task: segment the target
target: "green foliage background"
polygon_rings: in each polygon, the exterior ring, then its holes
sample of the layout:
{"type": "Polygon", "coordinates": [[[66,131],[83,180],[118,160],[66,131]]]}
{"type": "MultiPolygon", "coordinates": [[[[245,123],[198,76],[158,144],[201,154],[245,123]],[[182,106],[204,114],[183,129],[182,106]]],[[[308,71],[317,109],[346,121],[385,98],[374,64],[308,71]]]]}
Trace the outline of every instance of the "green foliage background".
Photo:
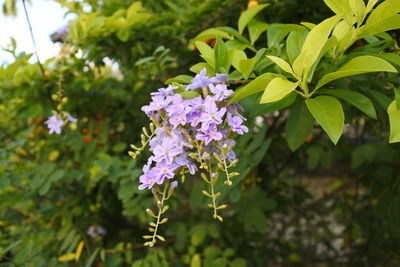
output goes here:
{"type": "MultiPolygon", "coordinates": [[[[356,90],[370,96],[378,120],[371,119],[351,105],[344,104],[346,123],[344,134],[335,147],[320,127],[312,127],[312,137],[294,152],[289,149],[286,130],[291,111],[302,109],[299,98],[288,96],[277,104],[258,104],[263,92],[241,99],[251,132],[239,138],[236,150],[240,163],[238,168],[242,172],[232,188],[219,188],[228,206],[224,211],[224,223],[214,221],[207,206],[207,200],[201,193],[204,185],[199,177],[189,177],[179,186],[169,204],[169,222],[161,227],[167,242],[154,248],[143,247],[142,235],[146,234],[149,218],[145,210],[155,204],[150,193],[137,190],[139,176],[147,154],[134,161],[127,154],[129,143],[139,143],[141,128],[149,123],[139,109],[150,100],[150,92],[162,86],[166,80],[180,74],[193,75],[189,68],[202,60],[193,40],[203,31],[212,27],[229,26],[235,29],[240,15],[247,7],[247,1],[231,0],[151,0],[143,1],[143,9],[128,1],[81,1],[57,0],[78,18],[70,25],[69,38],[59,55],[43,63],[45,72],[27,60],[33,55],[15,52],[16,44],[12,42],[7,50],[15,56],[15,62],[0,67],[0,264],[5,266],[273,266],[326,264],[334,266],[342,264],[354,266],[383,265],[395,266],[400,264],[400,179],[399,174],[400,152],[398,144],[388,144],[389,121],[386,110],[392,99],[400,98],[398,73],[381,73],[365,74],[335,81],[335,88],[356,90]],[[49,135],[43,121],[56,108],[50,96],[61,88],[70,101],[63,108],[79,119],[78,129],[64,128],[62,135],[49,135]],[[85,233],[91,225],[103,226],[107,231],[104,237],[91,238],[85,233]],[[76,250],[83,241],[82,254],[76,260],[60,261],[60,256],[80,254],[76,250]],[[106,62],[118,63],[117,73],[106,62]]],[[[267,23],[298,23],[302,21],[317,23],[334,14],[322,1],[274,1],[256,18],[267,23]]],[[[398,30],[356,41],[349,49],[351,53],[391,53],[390,63],[399,70],[398,30]]],[[[249,56],[270,55],[286,57],[286,38],[270,24],[268,31],[263,31],[249,56]]],[[[266,71],[286,75],[270,61],[258,65],[244,80],[252,80],[266,71]]],[[[354,56],[346,54],[342,60],[333,64],[325,63],[315,72],[319,75],[334,71],[354,56]]],[[[13,1],[6,0],[4,5],[6,13],[13,14],[13,1]]]]}

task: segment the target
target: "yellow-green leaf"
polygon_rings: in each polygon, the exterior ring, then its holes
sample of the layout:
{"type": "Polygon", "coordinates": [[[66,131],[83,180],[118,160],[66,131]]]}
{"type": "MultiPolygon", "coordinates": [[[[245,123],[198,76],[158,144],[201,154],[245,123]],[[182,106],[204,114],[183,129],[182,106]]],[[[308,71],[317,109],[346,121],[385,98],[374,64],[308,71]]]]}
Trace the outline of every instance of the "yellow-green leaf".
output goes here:
{"type": "Polygon", "coordinates": [[[68,253],[66,254],[65,254],[59,257],[58,259],[61,263],[62,262],[68,261],[75,260],[76,255],[74,254],[76,253],[68,253]]]}
{"type": "Polygon", "coordinates": [[[331,81],[341,78],[355,75],[360,74],[374,72],[398,72],[393,66],[383,59],[382,58],[366,55],[368,56],[362,56],[354,58],[348,62],[338,70],[335,72],[329,73],[323,76],[316,86],[316,90],[317,89],[331,81]]]}
{"type": "Polygon", "coordinates": [[[342,133],[344,124],[344,114],[341,103],[335,98],[330,96],[319,96],[312,99],[306,99],[306,104],[310,112],[316,120],[326,132],[334,144],[337,143],[342,133]]]}
{"type": "Polygon", "coordinates": [[[81,255],[83,250],[84,244],[85,242],[84,241],[80,241],[76,249],[75,254],[75,261],[79,261],[81,255]]]}
{"type": "Polygon", "coordinates": [[[201,54],[201,56],[209,65],[214,66],[215,64],[214,56],[214,52],[212,48],[208,45],[205,43],[201,41],[196,41],[195,44],[201,54]]]}
{"type": "Polygon", "coordinates": [[[288,73],[294,74],[293,73],[291,66],[284,60],[278,57],[274,56],[267,56],[268,58],[276,64],[283,70],[288,73]]]}
{"type": "Polygon", "coordinates": [[[292,67],[295,74],[299,79],[306,77],[310,70],[312,66],[318,58],[331,32],[334,27],[338,22],[340,18],[339,16],[334,16],[327,19],[313,28],[308,34],[306,39],[304,43],[300,54],[295,60],[292,67]],[[303,72],[306,74],[303,76],[303,72]]]}
{"type": "Polygon", "coordinates": [[[393,100],[389,106],[387,110],[389,116],[390,128],[390,132],[389,143],[393,143],[400,142],[400,109],[397,108],[395,99],[393,100]]]}
{"type": "Polygon", "coordinates": [[[271,73],[264,73],[246,85],[242,87],[235,91],[228,103],[228,105],[232,104],[234,102],[246,97],[264,90],[273,78],[278,77],[279,75],[271,73]]]}
{"type": "Polygon", "coordinates": [[[238,29],[241,34],[245,28],[252,18],[256,15],[262,10],[270,4],[261,4],[263,5],[258,5],[251,8],[242,13],[239,18],[238,23],[238,29]]]}
{"type": "Polygon", "coordinates": [[[295,83],[279,77],[278,77],[276,78],[275,78],[270,82],[265,90],[260,102],[261,103],[269,103],[281,100],[282,99],[287,95],[293,91],[295,90],[299,83],[295,83]]]}

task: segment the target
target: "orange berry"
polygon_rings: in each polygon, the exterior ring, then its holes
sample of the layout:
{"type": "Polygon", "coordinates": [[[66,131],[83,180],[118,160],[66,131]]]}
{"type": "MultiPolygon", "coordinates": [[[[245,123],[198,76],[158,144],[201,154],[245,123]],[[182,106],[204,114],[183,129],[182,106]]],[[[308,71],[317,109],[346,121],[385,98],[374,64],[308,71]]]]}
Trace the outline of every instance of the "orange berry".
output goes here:
{"type": "Polygon", "coordinates": [[[88,133],[88,129],[87,128],[83,128],[82,131],[83,134],[87,134],[88,133]]]}
{"type": "Polygon", "coordinates": [[[211,39],[210,41],[209,39],[209,44],[211,47],[215,47],[217,40],[215,39],[211,39]]]}
{"type": "Polygon", "coordinates": [[[91,135],[86,135],[84,138],[84,142],[89,143],[90,143],[92,139],[91,135]]]}
{"type": "Polygon", "coordinates": [[[100,130],[99,128],[96,128],[93,132],[94,135],[99,135],[101,131],[100,130]]]}
{"type": "Polygon", "coordinates": [[[254,0],[250,0],[252,1],[249,1],[248,6],[248,8],[254,7],[259,5],[258,1],[254,0]]]}
{"type": "Polygon", "coordinates": [[[310,137],[307,137],[306,142],[309,143],[312,141],[312,136],[308,136],[310,137]]]}

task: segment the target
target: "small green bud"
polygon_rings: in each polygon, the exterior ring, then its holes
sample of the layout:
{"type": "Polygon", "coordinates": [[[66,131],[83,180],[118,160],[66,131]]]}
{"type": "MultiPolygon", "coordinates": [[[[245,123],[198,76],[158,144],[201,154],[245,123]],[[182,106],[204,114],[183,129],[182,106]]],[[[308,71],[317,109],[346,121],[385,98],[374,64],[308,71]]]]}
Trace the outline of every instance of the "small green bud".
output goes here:
{"type": "Polygon", "coordinates": [[[165,238],[159,235],[156,235],[157,238],[162,241],[165,242],[165,238]]]}
{"type": "Polygon", "coordinates": [[[168,218],[166,218],[162,219],[159,223],[159,224],[163,224],[167,222],[168,220],[168,218]]]}
{"type": "Polygon", "coordinates": [[[66,104],[68,102],[68,98],[66,97],[62,98],[62,99],[61,103],[64,104],[66,104]]]}
{"type": "Polygon", "coordinates": [[[52,93],[51,98],[53,101],[57,101],[58,99],[58,95],[57,94],[53,94],[52,93]]]}
{"type": "Polygon", "coordinates": [[[157,217],[153,212],[151,209],[147,208],[146,211],[146,213],[150,215],[151,216],[156,218],[157,217]]]}
{"type": "Polygon", "coordinates": [[[57,110],[60,111],[62,110],[62,104],[58,104],[60,105],[57,105],[57,110]]]}

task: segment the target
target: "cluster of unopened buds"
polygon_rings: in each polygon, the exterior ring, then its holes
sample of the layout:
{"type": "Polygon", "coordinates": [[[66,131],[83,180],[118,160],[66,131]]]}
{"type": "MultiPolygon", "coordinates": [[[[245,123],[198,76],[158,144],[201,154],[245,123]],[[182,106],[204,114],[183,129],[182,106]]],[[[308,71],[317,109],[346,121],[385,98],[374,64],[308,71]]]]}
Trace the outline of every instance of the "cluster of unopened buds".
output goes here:
{"type": "Polygon", "coordinates": [[[228,99],[234,92],[227,87],[229,80],[225,74],[218,74],[214,77],[207,77],[205,68],[195,76],[188,85],[174,84],[152,93],[152,100],[149,105],[142,107],[142,109],[152,121],[148,129],[143,128],[141,148],[131,144],[133,151],[128,152],[133,159],[148,145],[152,154],[143,168],[143,174],[140,178],[139,190],[151,189],[157,202],[158,214],[147,208],[147,213],[157,221],[150,223],[149,231],[153,234],[144,236],[149,241],[144,244],[148,246],[153,246],[157,239],[164,241],[163,237],[157,234],[158,226],[166,222],[168,218],[161,218],[168,208],[164,203],[171,195],[178,184],[178,176],[183,183],[187,172],[194,176],[200,169],[202,179],[210,186],[209,191],[203,190],[203,194],[211,199],[209,206],[213,209],[213,217],[222,221],[222,217],[218,214],[218,210],[223,209],[227,205],[217,205],[216,200],[220,194],[215,192],[215,188],[220,172],[224,173],[226,185],[232,185],[231,179],[240,174],[236,172],[229,172],[230,168],[236,165],[238,161],[234,152],[235,141],[231,139],[234,132],[241,135],[248,132],[248,128],[242,124],[246,119],[238,112],[242,109],[239,104],[235,103],[227,106],[228,99]]]}

